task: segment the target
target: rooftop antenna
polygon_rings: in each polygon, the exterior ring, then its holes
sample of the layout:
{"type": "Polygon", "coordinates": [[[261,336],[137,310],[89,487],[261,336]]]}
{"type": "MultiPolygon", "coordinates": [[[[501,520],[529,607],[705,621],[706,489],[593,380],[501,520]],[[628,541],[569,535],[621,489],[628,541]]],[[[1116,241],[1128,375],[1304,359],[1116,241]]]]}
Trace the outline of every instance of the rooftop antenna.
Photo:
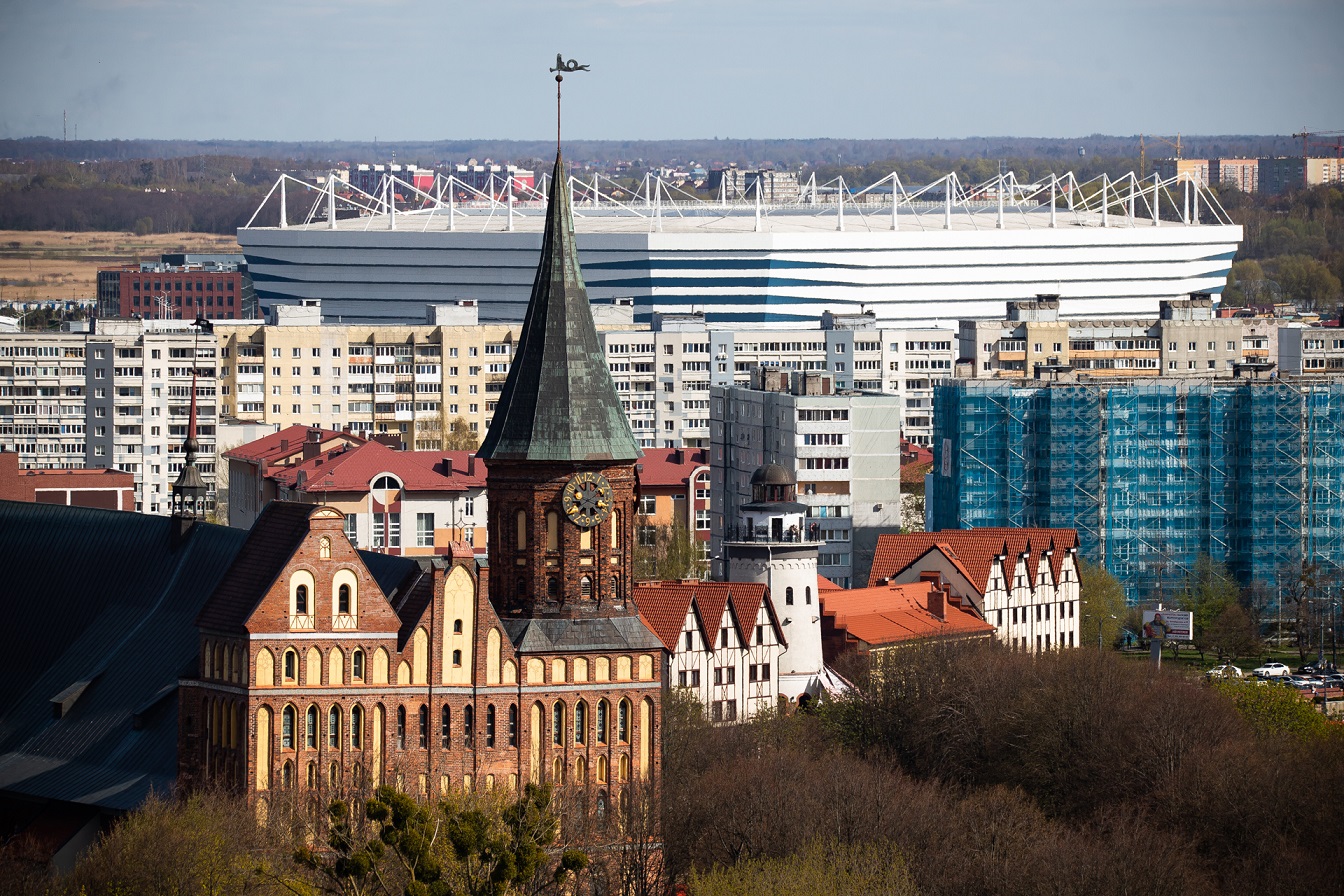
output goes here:
{"type": "Polygon", "coordinates": [[[575,59],[565,60],[562,54],[557,53],[556,66],[548,70],[554,74],[557,87],[557,154],[559,154],[561,146],[561,84],[563,80],[563,74],[589,70],[589,65],[580,65],[575,59]]]}

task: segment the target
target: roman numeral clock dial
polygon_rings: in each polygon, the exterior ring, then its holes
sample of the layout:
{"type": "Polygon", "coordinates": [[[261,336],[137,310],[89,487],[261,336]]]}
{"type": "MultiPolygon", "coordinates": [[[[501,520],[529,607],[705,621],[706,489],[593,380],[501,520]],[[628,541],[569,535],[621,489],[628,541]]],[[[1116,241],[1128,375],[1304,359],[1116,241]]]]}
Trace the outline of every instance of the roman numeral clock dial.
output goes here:
{"type": "Polygon", "coordinates": [[[614,499],[614,495],[610,484],[606,478],[599,473],[581,472],[571,478],[563,490],[562,499],[563,508],[568,518],[581,528],[590,528],[602,523],[610,514],[614,499]]]}

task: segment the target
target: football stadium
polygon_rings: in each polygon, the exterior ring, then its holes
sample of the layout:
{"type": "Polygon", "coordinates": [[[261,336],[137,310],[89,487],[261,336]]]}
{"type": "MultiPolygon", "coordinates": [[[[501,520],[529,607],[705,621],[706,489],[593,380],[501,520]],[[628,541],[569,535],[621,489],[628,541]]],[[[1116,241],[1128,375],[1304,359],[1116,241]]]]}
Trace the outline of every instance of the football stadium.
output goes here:
{"type": "MultiPolygon", "coordinates": [[[[910,189],[894,174],[860,190],[840,182],[803,184],[789,203],[763,203],[759,189],[731,200],[695,199],[651,177],[636,191],[599,178],[569,180],[583,274],[594,304],[629,300],[636,320],[647,321],[652,313],[702,312],[708,322],[741,327],[814,327],[822,312],[874,312],[880,327],[922,326],[1002,316],[1005,301],[1058,293],[1063,317],[1153,316],[1160,300],[1221,291],[1242,235],[1205,186],[1188,176],[1078,180],[1071,174],[1021,184],[1010,171],[980,184],[964,184],[954,175],[910,189]]],[[[522,319],[541,242],[546,181],[484,192],[444,175],[412,184],[389,175],[370,194],[329,177],[325,188],[283,175],[238,237],[262,305],[320,298],[326,319],[380,323],[425,319],[425,305],[475,300],[482,323],[522,319]]]]}

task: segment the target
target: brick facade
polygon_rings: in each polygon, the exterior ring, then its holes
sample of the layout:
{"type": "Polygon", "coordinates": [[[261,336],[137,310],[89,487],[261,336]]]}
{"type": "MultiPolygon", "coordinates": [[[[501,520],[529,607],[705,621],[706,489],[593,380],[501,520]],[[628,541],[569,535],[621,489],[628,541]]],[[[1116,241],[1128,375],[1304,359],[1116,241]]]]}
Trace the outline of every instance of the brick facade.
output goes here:
{"type": "Polygon", "coordinates": [[[488,567],[478,566],[466,549],[435,561],[390,601],[343,534],[339,515],[318,509],[311,516],[308,532],[273,581],[267,585],[239,631],[202,626],[200,675],[182,682],[179,735],[180,784],[190,787],[213,783],[255,796],[290,788],[342,792],[387,782],[429,796],[457,786],[513,787],[530,780],[590,785],[613,792],[625,781],[657,776],[663,657],[657,653],[554,652],[521,654],[514,648],[488,598],[488,567]],[[291,584],[304,574],[312,575],[307,617],[291,616],[291,584]],[[339,581],[353,577],[355,610],[344,619],[330,606],[339,581]],[[562,707],[558,739],[553,724],[557,703],[562,707]],[[405,610],[419,599],[423,606],[409,618],[405,610]],[[355,651],[362,653],[360,676],[356,677],[355,651]],[[579,711],[584,716],[581,732],[574,730],[579,711]]]}

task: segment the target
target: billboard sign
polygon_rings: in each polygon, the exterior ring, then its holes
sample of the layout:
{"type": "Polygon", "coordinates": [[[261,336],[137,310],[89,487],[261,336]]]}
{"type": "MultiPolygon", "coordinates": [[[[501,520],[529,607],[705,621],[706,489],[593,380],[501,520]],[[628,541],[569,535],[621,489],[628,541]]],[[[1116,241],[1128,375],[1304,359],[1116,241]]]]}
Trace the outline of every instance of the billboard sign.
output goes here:
{"type": "Polygon", "coordinates": [[[1148,639],[1163,641],[1193,641],[1193,612],[1160,608],[1155,610],[1143,610],[1143,636],[1148,639]]]}

